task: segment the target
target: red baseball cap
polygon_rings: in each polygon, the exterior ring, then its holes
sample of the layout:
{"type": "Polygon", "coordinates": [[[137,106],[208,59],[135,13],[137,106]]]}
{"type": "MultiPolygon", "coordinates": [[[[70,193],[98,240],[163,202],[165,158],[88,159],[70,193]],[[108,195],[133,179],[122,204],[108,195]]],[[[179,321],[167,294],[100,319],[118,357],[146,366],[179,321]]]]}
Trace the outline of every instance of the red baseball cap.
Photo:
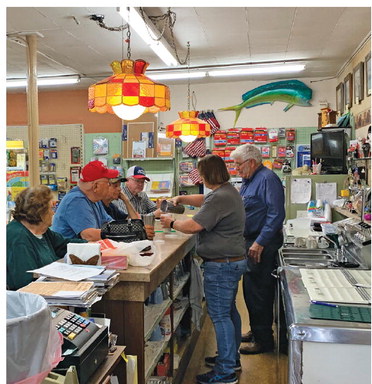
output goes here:
{"type": "Polygon", "coordinates": [[[97,180],[103,178],[113,179],[119,177],[119,171],[115,169],[110,169],[105,166],[100,160],[96,160],[88,163],[83,167],[80,176],[80,180],[84,182],[89,182],[97,180]]]}

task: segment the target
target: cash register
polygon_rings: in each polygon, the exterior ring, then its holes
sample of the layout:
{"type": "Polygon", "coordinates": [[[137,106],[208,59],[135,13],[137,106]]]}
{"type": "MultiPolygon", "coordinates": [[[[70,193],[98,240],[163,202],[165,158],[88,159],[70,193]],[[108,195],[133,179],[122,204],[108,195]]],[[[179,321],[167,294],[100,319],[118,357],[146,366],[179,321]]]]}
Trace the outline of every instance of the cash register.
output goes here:
{"type": "Polygon", "coordinates": [[[64,309],[52,307],[51,310],[52,321],[58,331],[62,334],[64,341],[62,347],[62,355],[64,358],[53,371],[60,374],[65,374],[70,366],[75,366],[80,384],[84,384],[88,383],[89,378],[95,371],[108,355],[108,329],[105,325],[100,327],[93,322],[79,315],[64,309]]]}

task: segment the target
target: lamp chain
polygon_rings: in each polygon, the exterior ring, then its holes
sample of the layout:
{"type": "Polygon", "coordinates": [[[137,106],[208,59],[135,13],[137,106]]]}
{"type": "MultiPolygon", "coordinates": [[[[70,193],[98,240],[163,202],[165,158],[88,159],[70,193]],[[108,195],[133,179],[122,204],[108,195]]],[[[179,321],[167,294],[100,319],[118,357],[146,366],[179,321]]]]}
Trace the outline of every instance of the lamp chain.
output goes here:
{"type": "Polygon", "coordinates": [[[146,26],[149,36],[155,41],[159,41],[162,37],[163,39],[167,25],[172,39],[169,42],[169,44],[172,48],[174,52],[178,62],[180,65],[184,65],[188,62],[189,56],[189,50],[184,60],[181,60],[178,53],[173,32],[173,28],[175,24],[176,20],[176,14],[169,7],[167,13],[159,16],[146,16],[157,26],[160,20],[164,22],[160,35],[156,38],[153,37],[149,30],[149,27],[145,15],[144,11],[142,7],[140,7],[139,10],[142,18],[146,26]]]}
{"type": "Polygon", "coordinates": [[[129,7],[127,8],[128,12],[128,20],[127,37],[126,41],[127,43],[127,59],[130,60],[131,58],[131,45],[130,47],[131,39],[130,21],[130,16],[129,7]]]}

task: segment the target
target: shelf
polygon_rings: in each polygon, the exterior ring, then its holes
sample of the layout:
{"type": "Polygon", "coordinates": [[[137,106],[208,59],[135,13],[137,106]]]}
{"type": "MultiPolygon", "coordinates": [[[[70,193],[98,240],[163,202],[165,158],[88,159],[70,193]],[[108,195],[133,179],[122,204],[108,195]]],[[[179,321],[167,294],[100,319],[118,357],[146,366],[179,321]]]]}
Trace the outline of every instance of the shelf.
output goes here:
{"type": "Polygon", "coordinates": [[[174,295],[173,299],[176,299],[180,292],[187,282],[190,276],[190,274],[188,271],[182,278],[174,282],[175,289],[174,290],[173,295],[174,295]],[[176,287],[176,283],[177,281],[178,285],[176,287]]]}
{"type": "Polygon", "coordinates": [[[189,307],[190,306],[189,299],[186,297],[181,300],[181,306],[179,309],[175,310],[174,311],[174,330],[176,330],[180,323],[186,311],[189,307]]]}
{"type": "Polygon", "coordinates": [[[153,304],[145,306],[144,323],[145,337],[144,335],[145,342],[150,338],[153,331],[167,310],[170,306],[172,302],[170,298],[166,300],[159,304],[153,304]]]}
{"type": "Polygon", "coordinates": [[[151,342],[147,342],[145,348],[145,380],[146,382],[152,372],[155,368],[160,358],[168,345],[169,340],[163,340],[161,341],[151,342]]]}
{"type": "Polygon", "coordinates": [[[351,213],[349,210],[342,208],[337,207],[333,207],[334,210],[342,215],[346,217],[358,219],[360,222],[361,220],[360,214],[355,213],[351,213]]]}

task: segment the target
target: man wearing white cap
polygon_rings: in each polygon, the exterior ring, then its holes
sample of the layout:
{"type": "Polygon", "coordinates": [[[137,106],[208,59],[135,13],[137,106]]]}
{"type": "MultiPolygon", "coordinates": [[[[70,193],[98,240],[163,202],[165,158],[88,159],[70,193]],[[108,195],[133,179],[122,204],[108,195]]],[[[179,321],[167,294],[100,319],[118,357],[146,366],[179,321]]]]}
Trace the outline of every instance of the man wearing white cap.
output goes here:
{"type": "MultiPolygon", "coordinates": [[[[126,183],[124,184],[123,191],[128,197],[130,202],[136,211],[140,214],[148,214],[154,212],[155,217],[160,217],[160,211],[157,207],[156,203],[150,200],[146,193],[143,190],[146,182],[150,181],[145,172],[143,168],[138,166],[133,166],[128,169],[126,177],[127,179],[126,183]]],[[[126,208],[120,200],[116,203],[122,210],[126,211],[126,208]]]]}

